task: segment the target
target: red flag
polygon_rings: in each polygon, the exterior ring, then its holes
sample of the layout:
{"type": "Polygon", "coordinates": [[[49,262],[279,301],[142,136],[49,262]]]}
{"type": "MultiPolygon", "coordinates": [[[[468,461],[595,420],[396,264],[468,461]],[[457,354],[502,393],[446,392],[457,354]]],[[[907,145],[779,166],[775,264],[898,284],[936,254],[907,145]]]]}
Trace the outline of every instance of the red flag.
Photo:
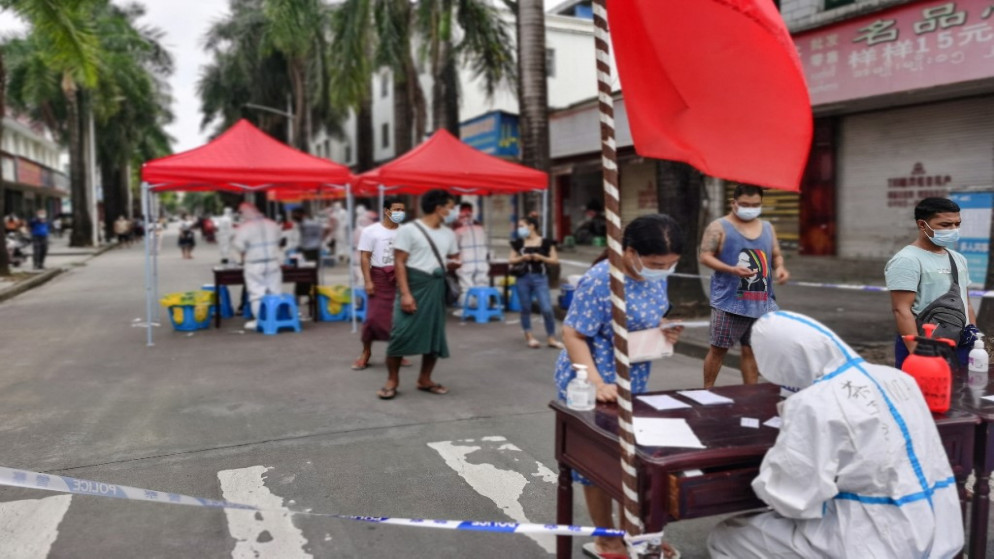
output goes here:
{"type": "Polygon", "coordinates": [[[797,191],[811,146],[812,117],[809,97],[799,58],[786,26],[771,0],[608,0],[609,24],[630,127],[637,152],[643,156],[687,162],[708,175],[779,189],[797,191]]]}

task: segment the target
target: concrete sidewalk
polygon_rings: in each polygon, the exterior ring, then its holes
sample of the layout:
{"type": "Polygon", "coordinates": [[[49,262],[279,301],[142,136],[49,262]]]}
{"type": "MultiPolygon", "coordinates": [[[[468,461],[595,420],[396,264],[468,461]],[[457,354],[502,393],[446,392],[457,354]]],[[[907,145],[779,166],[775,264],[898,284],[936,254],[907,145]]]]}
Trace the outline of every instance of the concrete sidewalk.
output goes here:
{"type": "Polygon", "coordinates": [[[27,258],[20,267],[11,267],[11,277],[0,277],[0,302],[4,301],[46,283],[65,271],[75,267],[85,266],[87,261],[117,246],[117,243],[109,243],[94,247],[69,247],[70,234],[66,232],[61,237],[51,236],[49,240],[49,249],[45,259],[45,269],[41,270],[32,269],[31,246],[26,247],[27,258]]]}

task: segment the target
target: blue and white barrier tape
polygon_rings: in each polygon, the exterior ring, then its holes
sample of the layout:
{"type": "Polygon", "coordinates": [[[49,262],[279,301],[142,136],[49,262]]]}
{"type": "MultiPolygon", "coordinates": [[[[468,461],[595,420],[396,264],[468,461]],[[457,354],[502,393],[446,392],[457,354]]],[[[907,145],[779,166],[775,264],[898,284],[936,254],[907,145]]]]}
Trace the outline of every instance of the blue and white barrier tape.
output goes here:
{"type": "MultiPolygon", "coordinates": [[[[17,487],[72,494],[208,508],[214,508],[267,511],[256,506],[203,498],[75,478],[0,467],[0,486],[17,487]]],[[[525,524],[521,523],[399,518],[332,514],[290,510],[280,510],[275,512],[381,524],[464,531],[477,531],[498,533],[539,534],[567,536],[595,536],[622,537],[626,534],[622,530],[565,525],[525,524]]]]}
{"type": "MultiPolygon", "coordinates": [[[[847,284],[816,282],[797,281],[788,281],[786,285],[791,286],[859,291],[872,292],[890,292],[886,286],[879,286],[856,284],[847,284]]],[[[983,290],[968,290],[968,297],[989,298],[994,298],[994,290],[987,291],[983,290]]],[[[673,273],[670,277],[693,278],[702,278],[706,279],[710,277],[696,274],[673,273]]]]}

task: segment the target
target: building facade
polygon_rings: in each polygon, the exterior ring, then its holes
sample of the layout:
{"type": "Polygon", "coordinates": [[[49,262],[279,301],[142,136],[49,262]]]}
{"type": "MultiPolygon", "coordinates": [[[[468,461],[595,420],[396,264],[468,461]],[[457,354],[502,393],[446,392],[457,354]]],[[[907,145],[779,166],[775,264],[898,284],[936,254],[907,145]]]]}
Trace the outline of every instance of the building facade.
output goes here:
{"type": "Polygon", "coordinates": [[[62,201],[68,198],[69,183],[67,175],[63,172],[65,155],[61,147],[44,127],[23,117],[8,116],[3,119],[3,139],[0,148],[0,165],[2,169],[2,180],[0,184],[0,193],[4,201],[4,211],[8,214],[13,213],[23,218],[29,216],[39,209],[45,208],[51,216],[62,212],[62,201]]]}

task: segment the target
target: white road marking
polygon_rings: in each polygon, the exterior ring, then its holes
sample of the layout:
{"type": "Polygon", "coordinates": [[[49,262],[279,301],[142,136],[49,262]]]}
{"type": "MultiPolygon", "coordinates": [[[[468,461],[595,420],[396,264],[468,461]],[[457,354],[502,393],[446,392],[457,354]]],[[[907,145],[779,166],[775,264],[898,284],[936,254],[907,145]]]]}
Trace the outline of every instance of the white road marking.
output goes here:
{"type": "Polygon", "coordinates": [[[224,500],[253,505],[268,510],[264,512],[225,509],[230,534],[237,542],[232,552],[233,559],[285,559],[311,559],[312,555],[304,551],[308,541],[294,524],[289,512],[274,513],[269,511],[285,509],[283,499],[271,493],[264,483],[264,474],[269,469],[261,465],[246,468],[218,471],[217,476],[220,482],[224,500]]]}
{"type": "MultiPolygon", "coordinates": [[[[525,514],[520,499],[530,479],[517,471],[498,468],[491,464],[471,464],[466,457],[484,447],[465,444],[473,440],[429,442],[428,446],[438,452],[448,466],[456,472],[478,493],[494,502],[507,516],[520,523],[532,523],[525,514]]],[[[542,534],[526,534],[548,553],[555,553],[555,536],[542,534]]],[[[490,436],[481,438],[482,443],[505,443],[494,447],[501,451],[520,452],[527,457],[520,449],[500,436],[490,436]]],[[[536,463],[538,471],[531,476],[546,482],[553,482],[558,478],[554,473],[538,461],[528,457],[536,463]]]]}
{"type": "Polygon", "coordinates": [[[71,503],[72,495],[59,495],[40,499],[23,500],[0,503],[0,556],[9,559],[30,559],[47,557],[52,546],[58,535],[58,528],[71,503]]]}

